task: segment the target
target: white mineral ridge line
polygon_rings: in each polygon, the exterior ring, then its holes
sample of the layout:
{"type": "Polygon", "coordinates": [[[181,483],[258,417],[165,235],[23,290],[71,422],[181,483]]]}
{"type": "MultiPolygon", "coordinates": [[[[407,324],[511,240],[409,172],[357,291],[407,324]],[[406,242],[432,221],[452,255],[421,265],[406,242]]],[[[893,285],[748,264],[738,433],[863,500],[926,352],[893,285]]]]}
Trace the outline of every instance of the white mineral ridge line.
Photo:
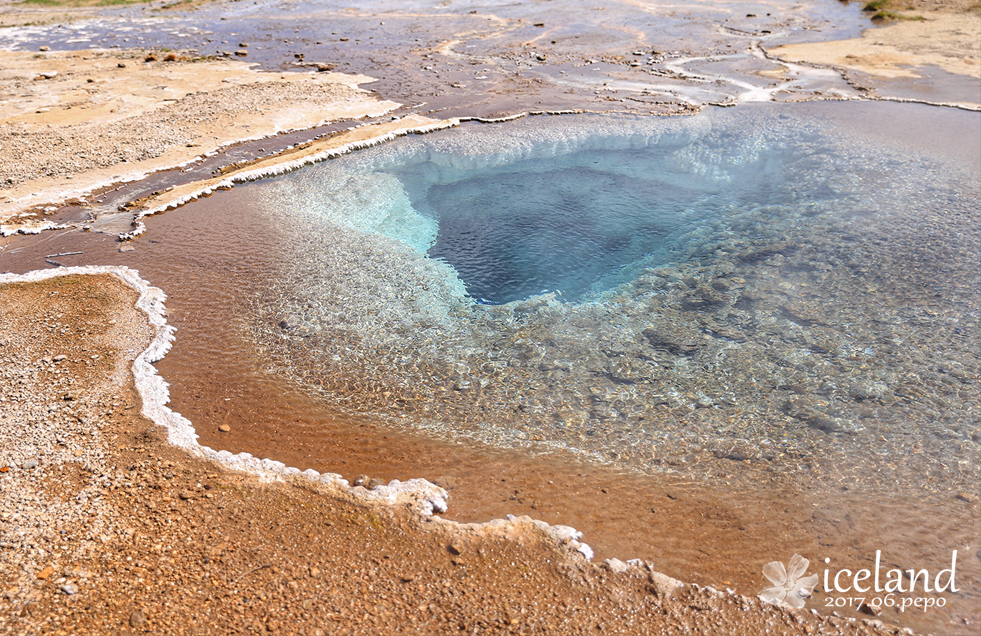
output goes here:
{"type": "MultiPolygon", "coordinates": [[[[408,504],[419,515],[436,521],[455,531],[470,533],[492,532],[516,526],[537,527],[556,543],[588,561],[593,557],[593,549],[579,541],[583,533],[568,526],[547,524],[543,521],[509,515],[505,518],[477,524],[462,523],[441,519],[434,514],[447,511],[447,494],[444,489],[420,478],[402,482],[395,480],[371,490],[352,486],[338,474],[299,469],[271,459],[259,459],[248,453],[235,454],[201,445],[191,421],[166,406],[170,402],[169,387],[152,364],[162,359],[172,346],[176,329],[165,321],[165,293],[141,278],[138,271],[124,266],[77,266],[32,271],[24,274],[0,274],[0,284],[36,282],[60,276],[108,274],[117,277],[140,294],[135,306],[146,315],[154,333],[151,343],[133,362],[134,381],[141,398],[143,415],[168,431],[168,442],[195,456],[211,460],[232,469],[252,473],[262,482],[284,481],[288,478],[303,478],[320,484],[348,499],[371,505],[389,505],[408,504]]],[[[637,568],[646,565],[637,560],[637,568]]]]}
{"type": "MultiPolygon", "coordinates": [[[[240,173],[214,184],[189,193],[165,204],[143,211],[134,218],[134,231],[118,235],[120,240],[130,240],[144,233],[146,229],[142,219],[168,210],[177,208],[201,197],[211,195],[215,190],[232,188],[237,184],[285,174],[316,163],[335,158],[387,142],[411,134],[423,134],[459,126],[461,120],[455,118],[425,125],[402,128],[365,140],[348,143],[336,148],[325,150],[296,160],[286,161],[265,167],[240,173]]],[[[362,127],[362,124],[348,130],[362,127]]]]}

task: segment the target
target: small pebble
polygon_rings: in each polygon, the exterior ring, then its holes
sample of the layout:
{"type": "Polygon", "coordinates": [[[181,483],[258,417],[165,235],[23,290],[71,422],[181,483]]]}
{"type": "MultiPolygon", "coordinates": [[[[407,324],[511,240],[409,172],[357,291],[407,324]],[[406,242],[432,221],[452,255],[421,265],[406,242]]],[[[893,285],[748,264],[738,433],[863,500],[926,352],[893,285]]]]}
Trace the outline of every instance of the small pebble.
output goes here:
{"type": "Polygon", "coordinates": [[[231,427],[227,424],[223,424],[218,427],[219,432],[229,432],[231,431],[231,427]]]}
{"type": "Polygon", "coordinates": [[[74,585],[69,583],[61,586],[60,589],[63,593],[69,596],[77,594],[78,588],[74,585]]]}
{"type": "Polygon", "coordinates": [[[39,465],[37,460],[28,460],[22,464],[22,468],[27,469],[33,469],[35,468],[39,465]]]}
{"type": "Polygon", "coordinates": [[[141,610],[136,610],[131,613],[129,619],[129,623],[131,627],[137,628],[142,626],[146,622],[147,618],[145,613],[141,610]]]}

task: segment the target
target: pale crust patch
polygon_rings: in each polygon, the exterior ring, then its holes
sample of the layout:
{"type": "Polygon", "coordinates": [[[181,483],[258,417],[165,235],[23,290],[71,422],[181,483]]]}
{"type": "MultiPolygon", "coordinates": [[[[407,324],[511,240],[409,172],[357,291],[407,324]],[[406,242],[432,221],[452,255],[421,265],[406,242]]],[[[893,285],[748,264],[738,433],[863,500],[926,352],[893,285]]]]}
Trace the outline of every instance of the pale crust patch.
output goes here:
{"type": "Polygon", "coordinates": [[[861,38],[845,40],[782,46],[768,50],[769,54],[788,61],[846,68],[885,78],[920,78],[917,67],[936,66],[950,73],[981,78],[981,13],[947,13],[903,12],[905,16],[922,17],[923,20],[899,21],[886,26],[865,31],[861,38]]]}

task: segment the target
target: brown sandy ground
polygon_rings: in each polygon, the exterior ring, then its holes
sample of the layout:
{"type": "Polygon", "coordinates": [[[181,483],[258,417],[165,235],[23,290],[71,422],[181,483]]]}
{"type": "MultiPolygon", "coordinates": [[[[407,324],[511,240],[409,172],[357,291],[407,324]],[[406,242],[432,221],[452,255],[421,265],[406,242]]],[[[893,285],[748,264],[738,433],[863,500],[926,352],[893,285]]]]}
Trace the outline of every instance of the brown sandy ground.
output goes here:
{"type": "Polygon", "coordinates": [[[756,600],[679,583],[644,566],[621,568],[622,564],[590,565],[523,520],[504,526],[457,526],[418,516],[407,508],[367,507],[323,492],[303,480],[261,484],[256,478],[195,459],[165,443],[160,429],[142,417],[128,367],[152,335],[144,316],[134,308],[135,292],[112,276],[67,276],[30,284],[0,286],[0,528],[0,634],[210,634],[255,633],[311,634],[573,634],[596,633],[645,634],[899,634],[871,623],[774,608],[756,600]]]}

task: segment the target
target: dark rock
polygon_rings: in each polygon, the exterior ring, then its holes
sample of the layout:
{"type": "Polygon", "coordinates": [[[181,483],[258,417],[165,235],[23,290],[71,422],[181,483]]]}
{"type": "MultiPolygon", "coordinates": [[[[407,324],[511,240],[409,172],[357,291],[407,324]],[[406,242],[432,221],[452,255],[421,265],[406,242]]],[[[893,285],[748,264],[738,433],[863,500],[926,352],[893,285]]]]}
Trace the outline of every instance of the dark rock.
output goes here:
{"type": "Polygon", "coordinates": [[[653,348],[678,355],[692,355],[704,346],[704,342],[694,336],[665,325],[666,326],[650,327],[641,332],[644,337],[653,348]]]}

